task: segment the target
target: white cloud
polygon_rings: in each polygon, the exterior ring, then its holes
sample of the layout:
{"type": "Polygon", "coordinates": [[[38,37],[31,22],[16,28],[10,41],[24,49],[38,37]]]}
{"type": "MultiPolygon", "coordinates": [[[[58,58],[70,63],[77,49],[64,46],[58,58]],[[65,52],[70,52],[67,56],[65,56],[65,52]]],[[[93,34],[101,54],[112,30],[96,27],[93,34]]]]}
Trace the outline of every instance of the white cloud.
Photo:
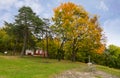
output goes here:
{"type": "Polygon", "coordinates": [[[120,46],[120,33],[119,35],[120,31],[120,25],[119,27],[120,23],[120,19],[111,19],[113,20],[109,20],[105,21],[104,25],[103,25],[105,33],[106,33],[107,39],[107,45],[113,44],[119,46],[120,46]]]}
{"type": "Polygon", "coordinates": [[[0,0],[0,10],[9,10],[12,5],[15,5],[13,4],[17,1],[15,0],[0,0]]]}
{"type": "Polygon", "coordinates": [[[3,22],[4,20],[9,22],[10,21],[14,19],[11,17],[15,16],[13,15],[16,14],[18,9],[23,6],[25,5],[26,6],[30,6],[35,13],[37,13],[37,15],[39,15],[43,12],[44,8],[42,6],[40,2],[40,0],[0,0],[0,14],[2,14],[4,15],[0,15],[0,22],[1,20],[0,25],[3,25],[3,22]]]}
{"type": "Polygon", "coordinates": [[[104,1],[101,1],[99,7],[98,5],[98,9],[105,11],[108,11],[109,9],[107,5],[106,5],[104,1]]]}
{"type": "Polygon", "coordinates": [[[6,11],[13,9],[10,7],[19,8],[25,5],[28,6],[29,6],[38,14],[40,14],[43,10],[43,8],[39,0],[0,0],[0,10],[8,10],[6,11]]]}
{"type": "Polygon", "coordinates": [[[34,11],[38,14],[40,14],[43,10],[43,8],[39,0],[28,0],[20,1],[18,0],[15,5],[15,7],[19,8],[25,5],[26,6],[30,6],[33,10],[34,11]]]}

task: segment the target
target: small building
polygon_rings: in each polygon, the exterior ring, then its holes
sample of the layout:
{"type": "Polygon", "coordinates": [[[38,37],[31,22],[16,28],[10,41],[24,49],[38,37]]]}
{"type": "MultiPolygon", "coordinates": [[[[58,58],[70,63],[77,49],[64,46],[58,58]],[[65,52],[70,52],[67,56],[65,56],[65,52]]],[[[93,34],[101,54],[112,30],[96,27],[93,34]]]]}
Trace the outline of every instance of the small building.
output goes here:
{"type": "Polygon", "coordinates": [[[36,56],[47,57],[47,52],[40,49],[38,49],[34,52],[34,56],[36,56]]]}
{"type": "Polygon", "coordinates": [[[32,50],[26,50],[25,54],[28,55],[36,56],[47,57],[48,56],[47,52],[40,49],[38,49],[34,51],[32,50]]]}
{"type": "Polygon", "coordinates": [[[27,55],[33,55],[34,53],[34,51],[30,50],[27,49],[25,53],[27,55]]]}

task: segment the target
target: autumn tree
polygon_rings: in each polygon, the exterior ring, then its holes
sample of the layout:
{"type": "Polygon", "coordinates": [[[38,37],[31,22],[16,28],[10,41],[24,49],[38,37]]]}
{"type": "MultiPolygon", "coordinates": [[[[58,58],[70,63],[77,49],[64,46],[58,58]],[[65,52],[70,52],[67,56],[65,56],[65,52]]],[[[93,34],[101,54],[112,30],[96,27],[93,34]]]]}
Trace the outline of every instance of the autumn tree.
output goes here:
{"type": "Polygon", "coordinates": [[[68,3],[63,3],[59,6],[54,9],[54,13],[53,20],[54,24],[52,28],[57,35],[55,35],[61,39],[61,43],[60,49],[64,50],[68,49],[67,50],[66,52],[70,52],[68,54],[72,55],[70,56],[72,61],[75,61],[76,60],[76,56],[78,52],[78,49],[80,52],[79,48],[80,49],[87,53],[86,57],[91,52],[99,52],[99,53],[103,52],[104,49],[104,44],[102,42],[103,35],[102,34],[102,29],[99,24],[98,21],[98,20],[97,16],[90,16],[89,14],[82,6],[78,5],[75,4],[71,2],[66,2],[68,3]],[[68,45],[66,46],[62,45],[64,44],[68,45]],[[62,47],[64,46],[64,48],[61,48],[62,47]],[[102,47],[103,49],[101,49],[102,47]]]}

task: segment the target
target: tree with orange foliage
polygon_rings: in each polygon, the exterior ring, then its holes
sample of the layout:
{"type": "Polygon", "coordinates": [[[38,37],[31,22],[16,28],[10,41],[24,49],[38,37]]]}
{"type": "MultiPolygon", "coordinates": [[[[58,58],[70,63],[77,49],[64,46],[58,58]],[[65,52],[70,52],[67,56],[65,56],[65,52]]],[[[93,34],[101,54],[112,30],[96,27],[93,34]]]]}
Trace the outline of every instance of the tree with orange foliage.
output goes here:
{"type": "MultiPolygon", "coordinates": [[[[86,49],[90,52],[94,52],[93,51],[97,53],[97,52],[102,53],[103,51],[103,47],[100,46],[103,46],[102,38],[103,38],[102,32],[102,28],[99,25],[98,21],[98,17],[96,16],[90,16],[89,14],[82,6],[78,5],[75,4],[71,2],[66,2],[68,3],[63,3],[59,6],[54,9],[54,15],[52,19],[53,19],[54,25],[53,24],[52,28],[57,35],[56,36],[61,39],[61,46],[64,48],[59,48],[65,50],[65,52],[71,56],[71,60],[74,61],[76,60],[76,56],[79,51],[79,49],[86,49]]],[[[88,54],[90,54],[89,52],[88,54]]]]}

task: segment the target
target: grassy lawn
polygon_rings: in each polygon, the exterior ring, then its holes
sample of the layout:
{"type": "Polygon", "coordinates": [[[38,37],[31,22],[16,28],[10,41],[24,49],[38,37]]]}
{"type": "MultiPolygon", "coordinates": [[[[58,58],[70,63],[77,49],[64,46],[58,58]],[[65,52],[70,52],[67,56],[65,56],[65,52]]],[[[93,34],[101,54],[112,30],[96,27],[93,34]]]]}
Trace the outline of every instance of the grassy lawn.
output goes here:
{"type": "Polygon", "coordinates": [[[0,56],[0,78],[50,78],[55,74],[62,72],[62,71],[74,68],[80,68],[80,67],[85,65],[86,64],[82,65],[82,63],[73,63],[69,61],[65,61],[59,62],[56,60],[43,59],[38,57],[26,57],[22,58],[9,56],[5,57],[7,56],[0,56]]]}
{"type": "MultiPolygon", "coordinates": [[[[74,68],[81,70],[82,72],[83,68],[85,68],[87,65],[86,64],[77,62],[75,63],[68,61],[63,61],[59,62],[56,60],[45,59],[37,57],[26,57],[20,58],[20,57],[4,56],[0,56],[0,78],[52,78],[53,75],[54,77],[54,75],[64,71],[67,70],[74,69],[72,68],[76,69],[74,68]]],[[[109,70],[107,71],[106,71],[107,73],[110,69],[111,70],[116,74],[114,75],[118,75],[120,78],[120,70],[111,69],[106,67],[101,66],[97,66],[97,69],[101,70],[105,71],[104,70],[109,70]]]]}

